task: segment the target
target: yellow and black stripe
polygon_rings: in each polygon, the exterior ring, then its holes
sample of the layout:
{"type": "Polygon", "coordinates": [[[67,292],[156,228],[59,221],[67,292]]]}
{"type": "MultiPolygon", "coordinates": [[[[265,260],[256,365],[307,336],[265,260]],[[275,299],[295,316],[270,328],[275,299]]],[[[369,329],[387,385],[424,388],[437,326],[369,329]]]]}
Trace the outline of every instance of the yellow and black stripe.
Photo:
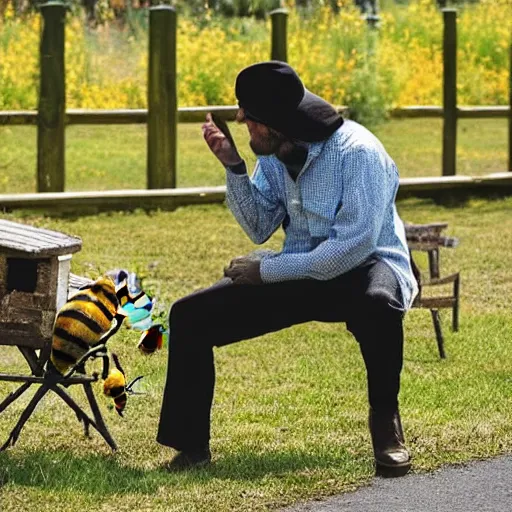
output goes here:
{"type": "Polygon", "coordinates": [[[116,411],[120,416],[123,416],[123,411],[126,405],[127,400],[126,385],[125,373],[116,354],[112,352],[112,358],[115,364],[116,368],[112,369],[104,382],[103,390],[105,395],[113,398],[116,411]]]}
{"type": "Polygon", "coordinates": [[[130,297],[128,287],[126,281],[127,280],[124,280],[117,290],[116,293],[117,299],[118,297],[119,304],[121,307],[123,306],[131,300],[130,297]]]}
{"type": "Polygon", "coordinates": [[[127,400],[127,395],[126,391],[125,380],[121,373],[114,369],[105,382],[104,389],[104,394],[109,397],[113,398],[115,408],[117,413],[121,416],[123,416],[123,412],[125,408],[127,400]]]}
{"type": "Polygon", "coordinates": [[[138,309],[143,308],[151,311],[153,305],[152,302],[152,298],[142,291],[135,295],[131,295],[126,281],[124,281],[119,287],[116,292],[119,302],[120,306],[122,307],[129,303],[133,303],[134,307],[138,309]]]}
{"type": "Polygon", "coordinates": [[[59,312],[55,321],[52,344],[51,361],[58,371],[63,374],[85,354],[88,350],[96,345],[101,338],[111,327],[113,318],[116,314],[119,304],[113,281],[107,277],[102,277],[89,286],[80,290],[68,300],[59,312]]]}

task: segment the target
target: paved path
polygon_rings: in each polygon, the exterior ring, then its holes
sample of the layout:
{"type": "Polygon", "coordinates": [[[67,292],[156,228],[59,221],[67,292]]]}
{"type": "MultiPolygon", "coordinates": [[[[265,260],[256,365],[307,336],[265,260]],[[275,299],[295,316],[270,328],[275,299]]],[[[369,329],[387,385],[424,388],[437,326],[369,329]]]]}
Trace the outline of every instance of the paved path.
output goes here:
{"type": "Polygon", "coordinates": [[[484,461],[473,462],[463,466],[451,466],[426,474],[411,474],[401,478],[391,479],[375,478],[370,485],[353,492],[330,498],[324,501],[312,502],[289,508],[282,512],[462,512],[512,512],[512,455],[484,461]]]}

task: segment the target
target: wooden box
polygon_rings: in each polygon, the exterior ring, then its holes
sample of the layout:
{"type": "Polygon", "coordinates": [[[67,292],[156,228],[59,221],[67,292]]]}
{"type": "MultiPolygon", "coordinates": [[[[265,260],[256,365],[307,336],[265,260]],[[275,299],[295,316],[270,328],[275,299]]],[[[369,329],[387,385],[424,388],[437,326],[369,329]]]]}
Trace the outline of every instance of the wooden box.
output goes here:
{"type": "Polygon", "coordinates": [[[0,345],[14,345],[40,349],[51,342],[54,321],[57,312],[67,300],[71,255],[81,249],[82,239],[57,232],[0,219],[0,345]]]}

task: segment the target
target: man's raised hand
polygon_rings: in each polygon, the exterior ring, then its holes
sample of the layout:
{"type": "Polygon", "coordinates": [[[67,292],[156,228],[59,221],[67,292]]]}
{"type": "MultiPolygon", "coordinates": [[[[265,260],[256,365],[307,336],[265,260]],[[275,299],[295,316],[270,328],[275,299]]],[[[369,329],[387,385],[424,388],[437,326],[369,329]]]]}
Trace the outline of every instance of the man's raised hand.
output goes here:
{"type": "Polygon", "coordinates": [[[207,144],[212,152],[224,166],[232,167],[242,162],[242,158],[240,156],[234,143],[231,143],[224,133],[217,127],[213,121],[210,113],[207,113],[206,120],[202,127],[203,135],[207,144]]]}

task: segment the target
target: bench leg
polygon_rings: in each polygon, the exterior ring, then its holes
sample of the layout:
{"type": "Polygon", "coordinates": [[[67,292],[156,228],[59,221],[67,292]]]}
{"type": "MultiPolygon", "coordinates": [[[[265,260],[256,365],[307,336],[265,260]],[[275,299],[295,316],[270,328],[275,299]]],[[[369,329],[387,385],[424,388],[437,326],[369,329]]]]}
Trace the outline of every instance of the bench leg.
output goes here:
{"type": "MultiPolygon", "coordinates": [[[[94,420],[87,415],[65,390],[60,387],[58,383],[45,383],[40,386],[21,415],[17,423],[6,442],[0,448],[2,452],[10,446],[14,446],[20,434],[22,429],[34,411],[37,405],[47,392],[52,391],[56,393],[75,413],[79,421],[83,422],[85,435],[88,437],[89,431],[89,426],[94,427],[104,439],[113,451],[117,450],[117,446],[114,440],[110,434],[102,417],[90,383],[83,383],[85,392],[94,416],[94,420]]],[[[14,392],[8,395],[4,401],[0,403],[0,412],[22,395],[28,389],[32,383],[26,382],[14,392]]]]}
{"type": "Polygon", "coordinates": [[[455,301],[452,311],[452,330],[456,332],[459,330],[459,304],[460,282],[460,277],[458,274],[454,282],[453,295],[454,295],[455,301]]]}
{"type": "Polygon", "coordinates": [[[12,392],[6,397],[2,403],[0,403],[0,412],[1,412],[5,409],[13,402],[18,398],[30,387],[32,383],[28,382],[26,382],[20,386],[16,391],[12,392]]]}
{"type": "Polygon", "coordinates": [[[110,434],[106,425],[103,419],[90,383],[84,383],[84,389],[97,425],[97,430],[114,452],[117,450],[117,446],[114,440],[110,434]]]}
{"type": "Polygon", "coordinates": [[[446,357],[444,349],[444,340],[442,332],[439,311],[436,309],[430,309],[431,313],[435,331],[436,337],[440,358],[445,359],[446,357]]]}
{"type": "Polygon", "coordinates": [[[10,446],[14,446],[24,425],[28,420],[35,408],[38,403],[44,396],[49,390],[49,387],[42,385],[36,392],[31,400],[23,412],[18,422],[12,431],[9,437],[5,443],[0,447],[0,451],[3,451],[10,446]]]}

